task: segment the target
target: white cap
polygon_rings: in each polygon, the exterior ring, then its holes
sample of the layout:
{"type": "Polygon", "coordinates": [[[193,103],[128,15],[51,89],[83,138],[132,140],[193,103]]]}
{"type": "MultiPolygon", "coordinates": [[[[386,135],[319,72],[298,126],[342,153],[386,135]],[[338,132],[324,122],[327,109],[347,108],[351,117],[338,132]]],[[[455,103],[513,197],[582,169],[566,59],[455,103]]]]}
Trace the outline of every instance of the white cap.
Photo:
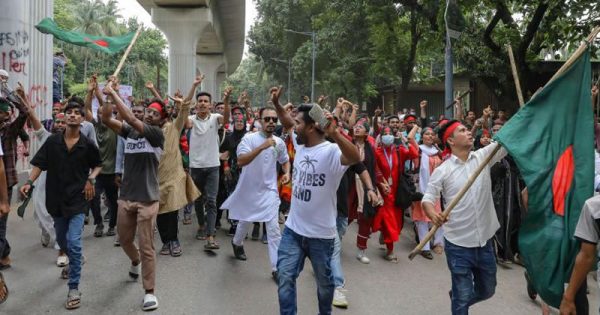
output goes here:
{"type": "Polygon", "coordinates": [[[10,77],[9,76],[9,75],[7,71],[3,69],[0,69],[0,76],[10,77]]]}

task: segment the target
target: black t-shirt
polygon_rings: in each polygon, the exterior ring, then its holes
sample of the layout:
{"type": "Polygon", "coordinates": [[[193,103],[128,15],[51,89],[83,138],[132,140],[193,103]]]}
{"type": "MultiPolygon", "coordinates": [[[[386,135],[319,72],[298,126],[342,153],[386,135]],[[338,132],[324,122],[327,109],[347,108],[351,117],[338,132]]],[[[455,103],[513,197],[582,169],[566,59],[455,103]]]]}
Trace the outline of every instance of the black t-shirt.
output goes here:
{"type": "Polygon", "coordinates": [[[338,216],[347,217],[349,212],[348,196],[350,189],[350,183],[353,183],[352,177],[361,173],[366,170],[366,166],[361,162],[349,167],[344,174],[341,179],[340,184],[336,193],[337,195],[337,204],[338,216]]]}
{"type": "Polygon", "coordinates": [[[54,217],[63,217],[67,218],[79,214],[87,212],[88,203],[85,199],[84,190],[90,171],[96,167],[101,165],[101,160],[98,148],[91,140],[81,134],[77,143],[68,151],[64,138],[64,133],[52,134],[48,139],[47,139],[31,161],[31,164],[47,172],[46,185],[46,206],[50,215],[54,217]]]}

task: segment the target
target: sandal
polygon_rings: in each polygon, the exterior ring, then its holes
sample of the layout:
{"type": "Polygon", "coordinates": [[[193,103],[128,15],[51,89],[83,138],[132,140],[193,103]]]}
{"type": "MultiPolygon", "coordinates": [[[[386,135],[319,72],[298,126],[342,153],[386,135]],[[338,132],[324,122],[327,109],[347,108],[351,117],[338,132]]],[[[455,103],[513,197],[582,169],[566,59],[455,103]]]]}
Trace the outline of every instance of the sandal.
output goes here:
{"type": "Polygon", "coordinates": [[[172,257],[176,257],[181,256],[182,252],[180,244],[178,241],[172,241],[170,244],[170,253],[172,257]]]}
{"type": "Polygon", "coordinates": [[[102,237],[103,235],[103,231],[104,227],[100,225],[97,225],[94,232],[94,237],[102,237]]]}
{"type": "Polygon", "coordinates": [[[429,260],[432,260],[433,259],[433,255],[432,255],[431,251],[427,250],[424,250],[420,252],[420,255],[429,260]]]}
{"type": "Polygon", "coordinates": [[[206,240],[206,238],[207,238],[203,228],[199,229],[198,228],[195,238],[198,240],[206,240]]]}
{"type": "Polygon", "coordinates": [[[182,220],[183,225],[189,225],[193,222],[192,221],[191,215],[185,214],[184,215],[183,222],[182,220]]]}
{"type": "Polygon", "coordinates": [[[4,303],[7,299],[9,294],[9,291],[3,276],[1,272],[0,275],[0,285],[2,289],[0,289],[4,291],[4,293],[3,297],[0,297],[0,304],[4,303]]]}
{"type": "Polygon", "coordinates": [[[170,242],[164,243],[159,253],[161,255],[169,255],[171,254],[170,247],[170,242]]]}
{"type": "Polygon", "coordinates": [[[215,241],[214,240],[210,241],[210,239],[204,246],[205,250],[216,250],[220,248],[219,244],[215,241]]]}
{"type": "Polygon", "coordinates": [[[81,305],[81,293],[76,289],[70,289],[68,295],[67,300],[65,305],[66,309],[70,310],[79,308],[81,305]]]}
{"type": "Polygon", "coordinates": [[[69,279],[69,265],[65,266],[61,271],[61,278],[64,279],[69,279]]]}
{"type": "Polygon", "coordinates": [[[384,257],[385,259],[386,260],[393,263],[398,263],[398,257],[394,254],[389,254],[384,257]]]}

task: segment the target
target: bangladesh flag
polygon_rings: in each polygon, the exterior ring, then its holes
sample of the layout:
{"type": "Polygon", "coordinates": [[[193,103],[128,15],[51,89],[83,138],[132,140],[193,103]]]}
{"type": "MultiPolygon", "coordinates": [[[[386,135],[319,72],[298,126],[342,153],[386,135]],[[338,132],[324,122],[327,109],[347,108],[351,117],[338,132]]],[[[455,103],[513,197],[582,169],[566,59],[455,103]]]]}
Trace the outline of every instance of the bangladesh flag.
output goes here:
{"type": "Polygon", "coordinates": [[[71,44],[90,48],[110,54],[113,54],[122,50],[128,46],[136,33],[134,32],[121,36],[110,37],[89,35],[72,31],[66,31],[58,27],[58,25],[50,18],[44,18],[39,24],[35,26],[40,32],[47,34],[51,34],[56,38],[71,44]]]}
{"type": "Polygon", "coordinates": [[[568,282],[579,246],[573,235],[584,201],[593,195],[594,167],[594,141],[593,113],[591,103],[591,63],[588,49],[568,70],[546,86],[525,105],[499,132],[495,137],[507,150],[517,163],[528,189],[528,209],[523,219],[519,234],[519,248],[534,287],[545,302],[554,307],[559,308],[564,288],[564,283],[568,282]]]}

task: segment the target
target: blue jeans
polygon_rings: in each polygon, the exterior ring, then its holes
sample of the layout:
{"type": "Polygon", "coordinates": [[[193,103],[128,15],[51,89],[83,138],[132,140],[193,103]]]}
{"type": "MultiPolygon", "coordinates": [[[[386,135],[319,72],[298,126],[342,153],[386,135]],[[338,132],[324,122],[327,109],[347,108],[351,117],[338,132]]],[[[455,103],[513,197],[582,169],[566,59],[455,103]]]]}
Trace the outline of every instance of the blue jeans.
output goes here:
{"type": "Polygon", "coordinates": [[[341,255],[342,245],[341,241],[346,231],[348,224],[348,218],[343,216],[338,215],[336,219],[337,227],[337,233],[334,244],[334,249],[331,261],[331,267],[334,280],[334,285],[336,288],[344,286],[345,280],[341,262],[341,255]]]}
{"type": "Polygon", "coordinates": [[[488,240],[485,246],[481,247],[469,248],[458,246],[445,239],[445,248],[447,263],[451,273],[452,281],[452,315],[467,314],[470,306],[476,303],[487,299],[493,296],[495,292],[497,265],[492,240],[488,240]]]}
{"type": "Polygon", "coordinates": [[[191,168],[191,173],[190,173],[194,183],[201,192],[201,196],[195,202],[195,209],[199,225],[204,226],[207,237],[216,235],[216,228],[215,228],[217,212],[216,200],[218,192],[219,178],[219,167],[201,168],[191,168]],[[205,209],[206,211],[206,221],[205,218],[205,209]]]}
{"type": "Polygon", "coordinates": [[[60,247],[67,255],[69,259],[69,278],[68,285],[69,289],[77,289],[80,281],[82,258],[82,235],[85,215],[82,213],[73,216],[69,218],[59,217],[54,217],[54,225],[56,232],[56,240],[60,247]]]}
{"type": "Polygon", "coordinates": [[[296,280],[303,268],[306,256],[310,259],[314,271],[317,284],[317,293],[319,305],[319,315],[331,314],[334,291],[335,290],[331,268],[331,258],[333,253],[334,243],[334,239],[329,239],[307,238],[296,233],[286,226],[283,231],[278,253],[277,269],[279,278],[278,287],[278,291],[280,310],[280,314],[285,315],[293,315],[297,314],[297,305],[296,280]]]}

